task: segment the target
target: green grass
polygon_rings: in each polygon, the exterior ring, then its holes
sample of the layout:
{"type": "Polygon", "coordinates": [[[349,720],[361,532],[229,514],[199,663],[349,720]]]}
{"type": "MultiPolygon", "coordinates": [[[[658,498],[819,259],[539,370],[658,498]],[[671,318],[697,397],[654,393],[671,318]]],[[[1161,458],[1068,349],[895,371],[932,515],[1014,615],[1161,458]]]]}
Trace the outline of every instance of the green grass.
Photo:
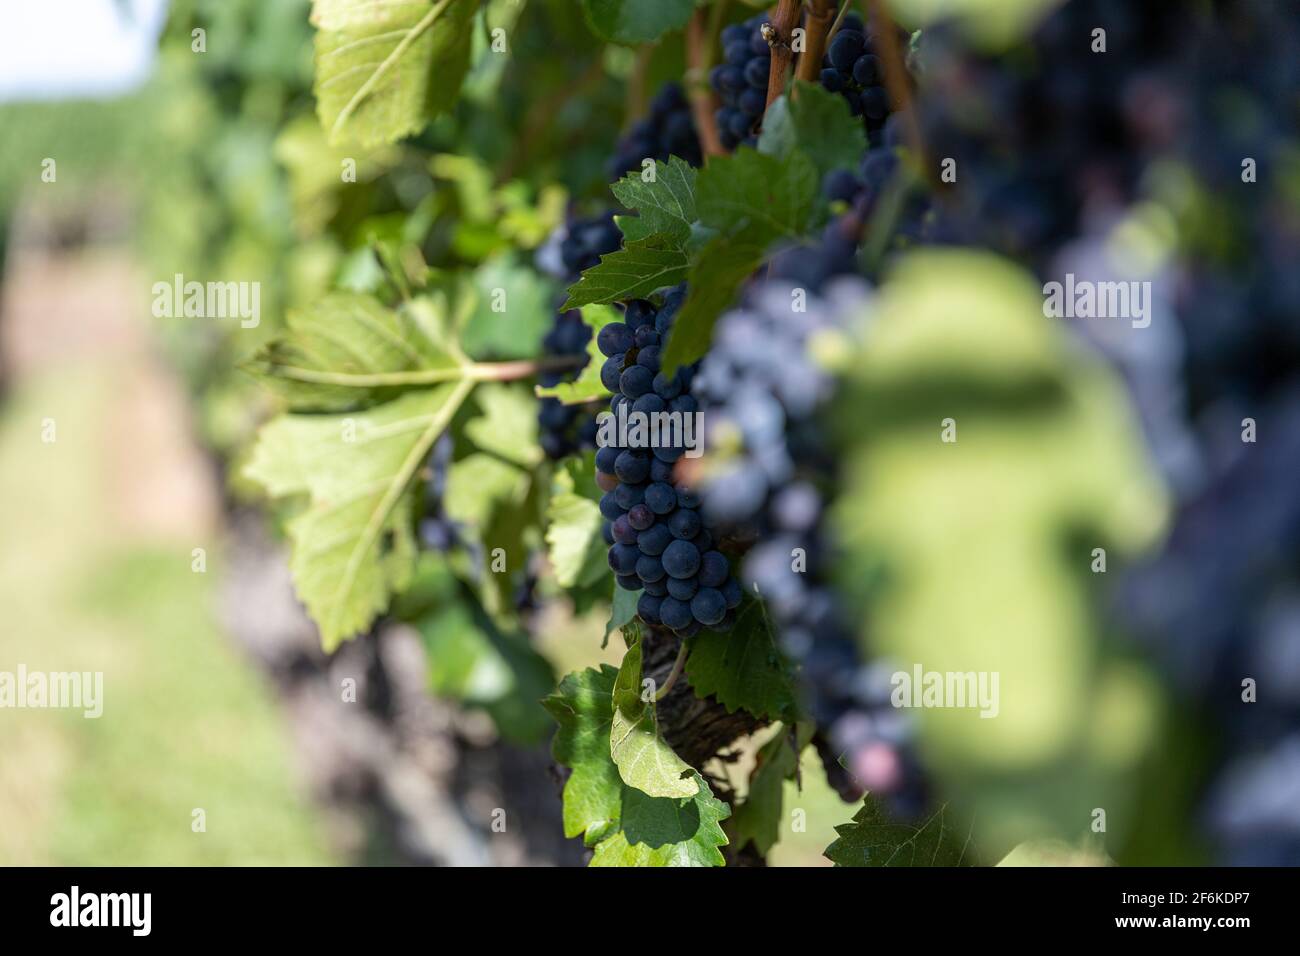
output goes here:
{"type": "Polygon", "coordinates": [[[98,720],[61,710],[0,710],[0,864],[324,864],[333,862],[320,820],[295,780],[286,726],[262,681],[221,635],[213,614],[217,576],[190,571],[190,545],[138,540],[114,518],[108,456],[130,454],[130,433],[113,434],[106,426],[117,383],[133,372],[129,366],[53,374],[19,389],[0,417],[0,523],[6,543],[0,555],[0,670],[98,670],[104,673],[104,713],[98,720]],[[40,442],[41,422],[53,417],[59,437],[52,445],[40,442]],[[206,832],[193,832],[193,810],[206,814],[206,832]]]}

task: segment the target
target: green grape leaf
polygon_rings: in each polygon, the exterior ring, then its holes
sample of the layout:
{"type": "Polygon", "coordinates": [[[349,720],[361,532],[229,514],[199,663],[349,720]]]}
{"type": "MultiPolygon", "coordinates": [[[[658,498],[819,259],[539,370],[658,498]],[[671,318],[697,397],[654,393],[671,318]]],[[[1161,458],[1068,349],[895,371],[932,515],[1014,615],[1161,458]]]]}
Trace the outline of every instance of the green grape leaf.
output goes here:
{"type": "Polygon", "coordinates": [[[642,700],[641,672],[642,662],[641,642],[637,639],[629,648],[620,667],[613,692],[614,711],[611,724],[610,753],[622,779],[626,784],[654,797],[688,798],[695,795],[700,789],[692,770],[660,736],[654,702],[642,700]]]}
{"type": "Polygon", "coordinates": [[[611,604],[611,616],[606,625],[602,648],[606,645],[611,634],[628,626],[636,619],[638,603],[643,590],[631,591],[619,587],[616,583],[611,604]]]}
{"type": "Polygon", "coordinates": [[[645,182],[638,171],[611,185],[611,191],[626,208],[636,210],[639,215],[618,217],[617,222],[627,241],[632,242],[646,239],[657,234],[664,234],[684,245],[691,239],[693,225],[697,219],[696,204],[696,170],[679,157],[671,157],[667,163],[656,161],[656,174],[654,182],[645,182]]]}
{"type": "Polygon", "coordinates": [[[612,694],[618,671],[608,665],[601,665],[600,670],[590,669],[567,675],[554,693],[542,701],[559,725],[551,747],[554,760],[572,771],[563,789],[563,824],[566,837],[583,836],[588,847],[608,836],[619,824],[624,786],[609,753],[610,730],[613,713],[612,694]]]}
{"type": "Polygon", "coordinates": [[[690,256],[684,244],[667,234],[657,234],[644,239],[625,242],[623,249],[602,257],[600,264],[587,270],[569,290],[569,298],[562,308],[569,309],[592,304],[647,297],[658,289],[678,284],[686,279],[690,268],[690,256]]]}
{"type": "Polygon", "coordinates": [[[739,847],[751,842],[764,857],[779,840],[783,812],[785,782],[795,777],[798,769],[800,755],[811,739],[813,730],[812,723],[802,722],[796,725],[796,739],[792,741],[789,727],[785,727],[760,749],[745,799],[735,811],[730,828],[739,847]]]}
{"type": "Polygon", "coordinates": [[[764,117],[758,148],[762,154],[782,158],[797,150],[804,152],[816,167],[818,183],[832,170],[846,168],[855,171],[868,145],[860,119],[853,116],[845,99],[819,85],[796,80],[794,96],[782,96],[769,107],[764,117]]]}
{"type": "Polygon", "coordinates": [[[657,40],[667,32],[684,27],[694,9],[696,0],[581,0],[584,13],[593,31],[603,39],[626,44],[635,44],[657,40]]]}
{"type": "Polygon", "coordinates": [[[482,708],[491,716],[499,732],[512,741],[529,744],[538,742],[550,724],[538,701],[554,687],[554,675],[548,662],[538,654],[523,634],[502,632],[483,614],[460,600],[442,606],[417,623],[429,660],[430,689],[436,694],[455,699],[468,706],[482,708]]]}
{"type": "Polygon", "coordinates": [[[825,851],[825,856],[840,867],[874,867],[973,866],[978,862],[970,827],[956,824],[947,805],[942,806],[920,824],[904,823],[891,820],[875,800],[868,798],[849,823],[835,826],[838,837],[825,851]]]}
{"type": "Polygon", "coordinates": [[[601,328],[612,322],[622,321],[622,314],[615,308],[605,305],[587,305],[582,310],[583,321],[592,329],[592,335],[587,347],[588,361],[577,378],[571,382],[564,382],[552,387],[536,386],[535,391],[539,398],[554,397],[566,405],[581,404],[608,399],[611,393],[601,380],[600,373],[605,357],[597,347],[597,336],[601,328]]]}
{"type": "Polygon", "coordinates": [[[529,550],[524,533],[531,514],[532,472],[490,454],[475,452],[452,462],[448,469],[443,503],[447,516],[459,525],[459,533],[477,546],[458,550],[448,557],[460,577],[475,590],[486,609],[495,614],[508,612],[515,579],[508,571],[524,568],[529,550]]]}
{"type": "Polygon", "coordinates": [[[374,0],[314,0],[310,21],[316,27],[314,91],[317,99],[317,112],[332,147],[350,142],[367,147],[390,143],[420,130],[431,118],[454,104],[470,62],[471,46],[467,39],[478,0],[409,0],[378,2],[374,0]]]}
{"type": "Polygon", "coordinates": [[[388,309],[369,296],[352,293],[332,293],[309,307],[289,312],[286,332],[266,345],[242,366],[284,397],[293,408],[320,411],[333,411],[365,407],[392,399],[406,389],[429,386],[430,380],[411,374],[445,369],[447,381],[461,376],[459,357],[431,342],[408,311],[388,309]]]}
{"type": "Polygon", "coordinates": [[[596,490],[590,458],[566,460],[553,476],[551,495],[547,506],[545,538],[548,550],[548,557],[558,584],[565,589],[590,586],[608,573],[607,550],[601,531],[604,520],[597,503],[588,492],[596,490]]]}
{"type": "Polygon", "coordinates": [[[307,495],[307,507],[290,521],[287,530],[293,546],[290,562],[297,592],[319,629],[326,652],[366,629],[410,579],[416,550],[413,532],[412,480],[436,439],[444,431],[473,388],[473,382],[462,381],[404,395],[390,402],[359,413],[306,416],[287,414],[272,420],[260,430],[245,473],[274,497],[307,495]]]}
{"type": "Polygon", "coordinates": [[[714,325],[723,312],[734,302],[739,288],[761,265],[767,249],[766,243],[753,241],[743,237],[716,237],[704,247],[690,271],[687,299],[675,319],[667,347],[662,356],[662,370],[670,376],[678,366],[694,362],[706,353],[711,343],[714,325]]]}
{"type": "Polygon", "coordinates": [[[818,193],[819,182],[814,162],[803,151],[793,151],[782,157],[766,155],[748,147],[741,147],[734,155],[714,158],[697,176],[697,205],[700,221],[706,226],[728,235],[743,234],[753,241],[770,242],[776,238],[801,236],[808,228],[818,193]]]}
{"type": "Polygon", "coordinates": [[[789,720],[794,708],[794,694],[786,663],[776,646],[770,622],[761,601],[748,598],[740,610],[734,627],[727,633],[705,630],[694,638],[686,666],[687,677],[699,697],[713,696],[731,712],[743,709],[757,716],[780,720],[789,720]]]}
{"type": "Polygon", "coordinates": [[[730,807],[714,796],[706,781],[695,773],[698,790],[691,798],[652,797],[634,788],[624,786],[622,792],[620,829],[597,844],[590,865],[594,867],[713,867],[725,865],[725,860],[719,848],[729,843],[720,823],[730,815],[730,807]]]}
{"type": "Polygon", "coordinates": [[[507,256],[495,256],[474,270],[472,281],[475,292],[475,307],[461,332],[461,345],[475,359],[525,359],[535,357],[539,352],[542,339],[552,322],[554,314],[555,283],[532,268],[523,265],[507,256]]]}
{"type": "Polygon", "coordinates": [[[474,398],[480,413],[466,421],[464,428],[465,434],[476,447],[521,467],[532,468],[540,463],[543,455],[538,440],[536,403],[526,390],[499,383],[484,383],[476,390],[474,398]]]}

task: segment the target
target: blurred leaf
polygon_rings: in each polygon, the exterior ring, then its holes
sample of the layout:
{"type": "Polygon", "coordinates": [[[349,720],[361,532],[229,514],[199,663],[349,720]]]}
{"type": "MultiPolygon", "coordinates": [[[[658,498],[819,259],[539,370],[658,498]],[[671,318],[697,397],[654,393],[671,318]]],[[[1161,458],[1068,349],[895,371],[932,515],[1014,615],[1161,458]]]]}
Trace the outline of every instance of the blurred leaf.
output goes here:
{"type": "Polygon", "coordinates": [[[306,308],[289,312],[287,332],[267,345],[243,366],[285,397],[296,409],[335,410],[364,407],[390,399],[405,390],[430,386],[428,381],[409,381],[404,384],[383,384],[383,377],[434,369],[448,369],[448,379],[455,377],[460,364],[456,357],[430,341],[406,312],[387,309],[369,296],[349,293],[334,293],[306,308]]]}
{"type": "Polygon", "coordinates": [[[632,44],[657,40],[667,32],[682,28],[693,12],[697,0],[581,0],[583,9],[592,28],[603,39],[632,44]]]}
{"type": "Polygon", "coordinates": [[[550,726],[539,700],[554,687],[554,676],[549,665],[531,646],[522,634],[502,632],[461,602],[441,608],[418,625],[428,654],[431,690],[435,693],[486,710],[503,736],[520,743],[531,743],[540,739],[550,726]]]}
{"type": "Polygon", "coordinates": [[[890,820],[876,801],[869,798],[849,823],[836,826],[839,838],[826,849],[825,856],[838,866],[857,867],[973,866],[978,862],[969,827],[954,825],[947,807],[943,806],[917,825],[890,820]]]}
{"type": "Polygon", "coordinates": [[[704,778],[694,773],[699,788],[694,796],[682,799],[653,797],[630,787],[623,787],[620,830],[597,845],[590,865],[596,867],[704,867],[725,866],[725,860],[719,848],[729,843],[720,823],[730,815],[730,807],[715,797],[704,778]]]}
{"type": "Polygon", "coordinates": [[[290,562],[298,595],[319,627],[326,652],[368,627],[387,606],[393,591],[401,590],[410,579],[416,548],[412,527],[411,483],[415,473],[474,385],[465,381],[408,394],[376,408],[348,415],[282,415],[262,427],[245,473],[274,497],[307,495],[308,507],[289,522],[288,531],[293,547],[290,562]]]}
{"type": "Polygon", "coordinates": [[[914,30],[942,22],[953,22],[972,40],[979,45],[991,49],[1005,48],[1029,32],[1037,22],[1053,8],[1062,5],[1066,0],[893,0],[890,9],[900,24],[914,30]]]}
{"type": "Polygon", "coordinates": [[[461,335],[461,343],[474,358],[529,359],[538,354],[542,340],[555,315],[555,285],[537,272],[503,256],[495,256],[473,271],[473,286],[476,293],[476,305],[461,335]]]}
{"type": "Polygon", "coordinates": [[[995,865],[1002,867],[1088,867],[1113,865],[1113,861],[1100,849],[1075,846],[1061,840],[1042,840],[1022,843],[995,865]]]}
{"type": "Polygon", "coordinates": [[[585,845],[592,846],[619,825],[623,785],[609,752],[609,738],[613,712],[612,694],[617,671],[609,665],[601,665],[599,670],[589,669],[567,675],[561,682],[557,691],[544,699],[543,704],[559,725],[551,747],[554,760],[572,771],[563,789],[563,817],[565,837],[584,836],[585,845]]]}
{"type": "Polygon", "coordinates": [[[537,438],[536,403],[525,390],[500,383],[483,383],[475,392],[475,403],[481,413],[465,422],[464,433],[478,448],[524,468],[533,468],[541,462],[542,454],[537,438]]]}
{"type": "Polygon", "coordinates": [[[671,375],[679,365],[688,364],[703,356],[708,350],[717,318],[733,304],[740,287],[762,264],[767,248],[766,241],[751,241],[748,236],[715,238],[704,247],[690,271],[688,281],[688,298],[676,318],[662,358],[662,370],[671,375]]]}
{"type": "Polygon", "coordinates": [[[320,233],[339,209],[341,192],[374,179],[397,159],[396,148],[381,149],[371,152],[359,152],[330,148],[319,123],[309,115],[302,115],[289,122],[277,135],[274,145],[274,159],[287,170],[295,227],[300,236],[311,236],[320,233]],[[348,159],[355,162],[355,182],[344,181],[345,163],[348,159]]]}
{"type": "Polygon", "coordinates": [[[799,756],[812,737],[813,726],[809,723],[799,723],[796,731],[797,737],[792,747],[790,728],[786,726],[760,749],[745,800],[736,809],[732,820],[731,829],[738,848],[751,841],[764,857],[779,840],[783,813],[785,781],[795,778],[799,763],[799,756]]]}
{"type": "Polygon", "coordinates": [[[794,706],[794,696],[786,664],[776,647],[770,623],[762,603],[757,600],[746,600],[731,631],[725,633],[704,629],[693,639],[685,671],[698,697],[714,696],[730,713],[742,708],[756,716],[780,720],[790,719],[794,706]]]}
{"type": "Polygon", "coordinates": [[[364,147],[390,143],[420,130],[434,115],[449,108],[455,101],[469,64],[471,44],[466,41],[478,0],[407,0],[379,3],[368,0],[315,0],[310,21],[317,28],[315,89],[318,114],[331,144],[356,143],[364,147]]]}
{"type": "Polygon", "coordinates": [[[654,797],[690,798],[701,789],[691,769],[660,736],[654,702],[642,701],[641,669],[642,659],[641,643],[638,639],[630,646],[620,667],[613,694],[614,708],[611,727],[610,752],[621,778],[626,784],[654,797]]]}
{"type": "Polygon", "coordinates": [[[548,556],[558,584],[564,588],[584,587],[594,583],[607,574],[606,547],[601,531],[604,519],[595,500],[577,489],[595,485],[588,459],[566,459],[555,473],[545,521],[548,556]]]}
{"type": "Polygon", "coordinates": [[[871,627],[862,635],[871,655],[894,659],[902,670],[981,675],[999,682],[995,717],[982,717],[980,707],[918,710],[921,752],[945,786],[979,822],[981,843],[994,855],[1027,838],[1074,834],[1094,806],[1109,806],[1114,817],[1126,795],[1115,787],[1149,745],[1159,696],[1150,681],[1110,658],[1093,599],[1092,549],[1105,547],[1112,567],[1157,539],[1166,509],[1164,493],[1118,384],[1097,358],[1080,348],[1059,323],[1043,320],[1041,293],[1034,279],[993,255],[936,249],[904,257],[884,286],[871,315],[860,354],[844,359],[853,386],[837,404],[838,426],[852,449],[845,457],[844,488],[831,517],[845,552],[835,566],[845,594],[869,598],[871,627]],[[945,419],[955,422],[957,441],[941,441],[945,419]],[[1097,726],[1124,747],[1098,745],[1097,726]],[[864,595],[862,581],[879,582],[864,595]]]}
{"type": "Polygon", "coordinates": [[[529,551],[525,539],[532,481],[529,471],[487,453],[475,452],[453,462],[448,469],[443,504],[447,516],[457,523],[459,533],[471,543],[467,553],[459,556],[454,565],[461,576],[476,592],[485,608],[495,616],[509,611],[514,572],[523,572],[529,551]],[[504,571],[497,568],[498,559],[504,566],[504,571]]]}

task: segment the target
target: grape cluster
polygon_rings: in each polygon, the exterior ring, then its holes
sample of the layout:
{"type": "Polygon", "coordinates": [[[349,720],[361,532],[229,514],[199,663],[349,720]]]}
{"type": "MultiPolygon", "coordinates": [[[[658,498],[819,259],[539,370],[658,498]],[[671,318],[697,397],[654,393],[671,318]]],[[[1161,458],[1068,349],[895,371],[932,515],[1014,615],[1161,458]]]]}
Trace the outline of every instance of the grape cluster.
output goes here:
{"type": "MultiPolygon", "coordinates": [[[[759,15],[742,23],[729,26],[722,31],[724,62],[711,71],[710,81],[722,104],[716,115],[720,139],[727,149],[756,144],[756,131],[765,111],[772,52],[761,31],[768,17],[759,15]]],[[[878,39],[857,14],[847,14],[833,37],[824,56],[819,79],[824,88],[843,97],[853,115],[861,117],[870,143],[874,146],[881,142],[882,130],[889,115],[897,108],[885,86],[884,66],[877,48],[878,39]]],[[[900,50],[906,49],[908,34],[900,30],[897,38],[900,50]]]]}
{"type": "Polygon", "coordinates": [[[696,168],[702,164],[703,157],[690,106],[680,84],[666,83],[652,101],[648,116],[635,123],[619,141],[609,167],[609,177],[613,182],[627,173],[641,170],[643,161],[649,158],[666,162],[670,156],[677,156],[696,168]]]}
{"type": "Polygon", "coordinates": [[[1089,225],[1124,207],[1137,197],[1144,169],[1173,143],[1184,104],[1178,87],[1195,77],[1195,66],[1182,73],[1175,60],[1192,24],[1174,4],[1130,4],[1120,0],[1080,0],[1059,6],[1014,52],[998,56],[971,51],[956,30],[943,26],[923,31],[917,56],[922,66],[916,118],[929,156],[955,161],[955,182],[944,183],[938,193],[948,230],[963,242],[1008,254],[1043,272],[1059,248],[1089,225]],[[1105,29],[1106,52],[1093,52],[1094,30],[1105,29]]]}
{"type": "Polygon", "coordinates": [[[1172,295],[1173,318],[1160,342],[1180,375],[1177,396],[1195,445],[1192,479],[1182,483],[1184,499],[1162,553],[1126,575],[1119,606],[1126,623],[1152,648],[1187,699],[1200,704],[1222,747],[1200,817],[1222,862],[1234,865],[1296,865],[1300,858],[1300,653],[1300,352],[1300,231],[1276,210],[1289,185],[1279,156],[1300,149],[1300,105],[1294,96],[1300,76],[1300,24],[1275,4],[1247,0],[1218,9],[1213,20],[1184,22],[1179,46],[1158,76],[1144,80],[1149,125],[1152,102],[1162,103],[1159,145],[1166,167],[1177,163],[1185,183],[1199,194],[1224,198],[1214,209],[1212,233],[1187,229],[1172,295]],[[1242,442],[1242,419],[1255,418],[1261,433],[1254,443],[1242,442]],[[1242,182],[1242,158],[1258,159],[1258,182],[1242,182]],[[1258,699],[1245,703],[1241,681],[1248,676],[1258,680],[1258,699]]]}
{"type": "Polygon", "coordinates": [[[836,457],[828,437],[818,428],[817,415],[835,395],[834,378],[810,355],[812,339],[851,334],[850,322],[869,308],[870,290],[863,280],[843,277],[825,285],[820,295],[808,295],[806,288],[771,279],[750,290],[743,306],[725,314],[716,326],[713,343],[693,386],[705,412],[711,464],[699,488],[705,514],[717,529],[739,539],[757,541],[743,560],[742,579],[760,593],[776,623],[784,652],[801,665],[801,681],[810,715],[826,733],[834,756],[846,755],[849,769],[861,786],[892,797],[896,811],[912,813],[919,805],[921,779],[909,750],[910,725],[880,695],[880,667],[862,667],[855,636],[829,583],[834,544],[824,519],[824,495],[836,486],[836,457]],[[805,562],[796,570],[796,555],[805,562]]]}
{"type": "Polygon", "coordinates": [[[756,128],[765,111],[771,59],[771,50],[761,32],[761,27],[767,20],[766,15],[758,15],[744,22],[724,28],[721,35],[725,61],[711,71],[710,82],[722,104],[715,117],[721,144],[729,150],[741,145],[754,145],[757,140],[756,128]]]}
{"type": "MultiPolygon", "coordinates": [[[[823,87],[844,97],[853,115],[861,117],[871,146],[879,146],[885,121],[897,107],[885,86],[885,70],[877,36],[868,30],[861,18],[855,14],[847,14],[833,37],[823,59],[820,82],[823,87]]],[[[905,30],[897,29],[897,45],[900,51],[906,50],[909,38],[905,30]]]]}
{"type": "MultiPolygon", "coordinates": [[[[681,430],[672,430],[669,442],[650,448],[605,444],[596,453],[597,481],[604,493],[600,502],[610,562],[619,587],[629,591],[643,590],[636,610],[647,624],[664,626],[687,638],[704,627],[726,631],[732,626],[742,595],[728,562],[701,516],[698,496],[674,476],[675,466],[686,450],[681,430]]],[[[671,291],[660,308],[645,299],[627,302],[623,321],[606,324],[597,335],[598,348],[607,357],[601,371],[602,382],[614,393],[609,405],[612,415],[671,413],[694,416],[699,406],[690,392],[694,373],[691,368],[679,368],[670,378],[660,370],[660,359],[673,319],[685,298],[683,286],[671,291]]]]}
{"type": "Polygon", "coordinates": [[[441,552],[446,552],[457,546],[466,543],[460,527],[446,512],[444,502],[449,469],[454,451],[454,442],[450,433],[445,433],[435,442],[426,465],[425,496],[423,511],[418,530],[421,542],[426,549],[441,552]]]}
{"type": "MultiPolygon", "coordinates": [[[[572,220],[539,256],[544,269],[566,282],[576,281],[581,272],[598,264],[602,256],[617,250],[621,241],[621,234],[611,212],[596,217],[572,220]]],[[[580,405],[569,406],[553,398],[542,398],[538,406],[539,441],[546,455],[554,461],[594,445],[596,426],[594,410],[580,405]]],[[[552,327],[543,339],[543,354],[549,357],[585,358],[591,332],[578,310],[556,311],[552,327]]],[[[573,379],[581,373],[581,367],[571,371],[546,371],[539,376],[539,384],[548,388],[573,379]]]]}
{"type": "MultiPolygon", "coordinates": [[[[554,398],[542,398],[538,406],[539,444],[549,459],[557,460],[591,446],[595,442],[596,422],[593,414],[581,405],[566,405],[554,398]]],[[[543,340],[543,353],[548,356],[571,357],[584,356],[592,333],[578,310],[556,312],[553,325],[543,340]]],[[[539,383],[546,388],[557,385],[580,374],[580,369],[572,372],[558,371],[544,371],[539,376],[539,383]]]]}

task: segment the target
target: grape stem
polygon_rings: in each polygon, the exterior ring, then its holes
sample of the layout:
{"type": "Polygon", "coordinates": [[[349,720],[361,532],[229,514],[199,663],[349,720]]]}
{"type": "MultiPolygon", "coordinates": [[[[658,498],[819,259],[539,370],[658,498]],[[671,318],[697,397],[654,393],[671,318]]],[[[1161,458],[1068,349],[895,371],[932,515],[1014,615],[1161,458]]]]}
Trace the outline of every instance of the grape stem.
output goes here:
{"type": "Polygon", "coordinates": [[[696,9],[687,25],[686,36],[687,69],[685,75],[688,98],[704,156],[726,155],[721,141],[715,116],[718,105],[716,95],[708,85],[708,75],[712,62],[711,52],[721,19],[721,11],[727,6],[727,0],[721,0],[713,9],[713,16],[706,20],[704,8],[696,9]]]}
{"type": "MultiPolygon", "coordinates": [[[[833,25],[838,23],[835,0],[811,0],[806,25],[805,47],[799,56],[796,71],[797,79],[815,84],[819,79],[822,61],[830,38],[833,25]]],[[[845,3],[843,9],[847,9],[849,4],[845,3]]]]}
{"type": "Polygon", "coordinates": [[[771,60],[767,96],[767,108],[782,95],[793,56],[791,43],[793,30],[797,26],[803,7],[803,0],[780,0],[764,31],[764,35],[771,50],[771,60]]]}
{"type": "Polygon", "coordinates": [[[656,702],[662,700],[672,689],[682,673],[689,653],[689,643],[686,639],[682,639],[679,649],[671,670],[664,684],[657,691],[654,698],[656,702]]]}

